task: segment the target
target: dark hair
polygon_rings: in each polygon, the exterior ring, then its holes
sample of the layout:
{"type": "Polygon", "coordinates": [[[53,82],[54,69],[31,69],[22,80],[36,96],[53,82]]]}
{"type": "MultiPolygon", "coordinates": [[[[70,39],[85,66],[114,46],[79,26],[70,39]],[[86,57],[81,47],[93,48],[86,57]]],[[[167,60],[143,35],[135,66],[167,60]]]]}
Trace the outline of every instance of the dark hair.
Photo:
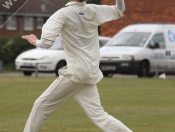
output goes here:
{"type": "Polygon", "coordinates": [[[79,2],[83,2],[87,0],[79,0],[79,2]]]}

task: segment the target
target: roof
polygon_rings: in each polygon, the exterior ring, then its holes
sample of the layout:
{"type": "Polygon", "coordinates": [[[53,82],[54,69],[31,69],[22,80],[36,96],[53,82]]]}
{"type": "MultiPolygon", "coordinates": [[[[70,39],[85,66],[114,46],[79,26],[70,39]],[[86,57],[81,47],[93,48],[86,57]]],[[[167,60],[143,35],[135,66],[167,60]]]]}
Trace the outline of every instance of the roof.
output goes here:
{"type": "Polygon", "coordinates": [[[130,32],[132,31],[135,32],[151,32],[158,29],[158,28],[163,27],[173,27],[171,26],[175,27],[175,23],[174,25],[172,24],[133,24],[135,25],[130,25],[126,27],[122,30],[120,31],[125,32],[131,31],[130,32]]]}
{"type": "MultiPolygon", "coordinates": [[[[12,1],[13,6],[12,4],[8,10],[7,7],[8,6],[1,8],[0,9],[0,15],[5,14],[3,15],[8,15],[12,14],[11,15],[19,9],[20,10],[16,13],[14,14],[19,15],[25,15],[27,14],[34,15],[38,14],[43,15],[50,15],[52,14],[64,6],[62,0],[34,0],[36,1],[30,0],[25,0],[19,1],[20,0],[16,1],[12,1]]],[[[0,0],[0,5],[5,4],[3,5],[8,5],[4,3],[4,0],[0,0]]]]}

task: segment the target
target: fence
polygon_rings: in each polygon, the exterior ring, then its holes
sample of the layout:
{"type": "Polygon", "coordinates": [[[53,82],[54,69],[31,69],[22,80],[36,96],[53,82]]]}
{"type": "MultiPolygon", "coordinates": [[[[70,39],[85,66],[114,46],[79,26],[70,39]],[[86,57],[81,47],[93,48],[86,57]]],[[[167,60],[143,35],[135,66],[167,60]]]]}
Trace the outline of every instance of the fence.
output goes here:
{"type": "Polygon", "coordinates": [[[4,61],[0,60],[0,73],[3,69],[3,62],[4,61]]]}

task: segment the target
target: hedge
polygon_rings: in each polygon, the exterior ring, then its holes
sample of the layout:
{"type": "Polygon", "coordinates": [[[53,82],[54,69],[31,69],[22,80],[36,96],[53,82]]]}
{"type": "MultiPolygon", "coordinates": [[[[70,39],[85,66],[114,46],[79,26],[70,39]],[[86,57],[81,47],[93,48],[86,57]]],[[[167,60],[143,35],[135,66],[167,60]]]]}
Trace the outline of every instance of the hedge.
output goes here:
{"type": "Polygon", "coordinates": [[[3,60],[3,66],[5,67],[9,65],[14,65],[15,62],[14,62],[17,56],[21,53],[25,51],[30,49],[35,48],[35,47],[31,45],[26,41],[22,39],[21,40],[21,35],[19,34],[17,35],[15,35],[11,37],[0,37],[0,60],[3,60]]]}

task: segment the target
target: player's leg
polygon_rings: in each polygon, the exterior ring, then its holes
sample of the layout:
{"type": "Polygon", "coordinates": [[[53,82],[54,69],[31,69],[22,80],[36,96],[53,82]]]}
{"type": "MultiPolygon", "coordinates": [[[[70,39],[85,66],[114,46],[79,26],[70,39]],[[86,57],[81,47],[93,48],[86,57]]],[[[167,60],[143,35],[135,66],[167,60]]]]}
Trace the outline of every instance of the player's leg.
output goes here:
{"type": "Polygon", "coordinates": [[[84,88],[75,95],[74,97],[83,109],[87,115],[95,125],[97,125],[102,131],[107,132],[133,132],[128,128],[124,125],[124,124],[107,113],[106,113],[101,105],[100,99],[96,85],[86,85],[86,87],[84,88]]]}
{"type": "Polygon", "coordinates": [[[81,89],[85,85],[72,82],[70,79],[64,76],[60,76],[58,80],[57,78],[49,87],[35,102],[32,110],[25,127],[24,130],[24,132],[40,132],[41,128],[43,124],[44,120],[48,118],[50,114],[54,112],[60,105],[72,96],[74,96],[77,92],[81,90],[81,89]]]}

